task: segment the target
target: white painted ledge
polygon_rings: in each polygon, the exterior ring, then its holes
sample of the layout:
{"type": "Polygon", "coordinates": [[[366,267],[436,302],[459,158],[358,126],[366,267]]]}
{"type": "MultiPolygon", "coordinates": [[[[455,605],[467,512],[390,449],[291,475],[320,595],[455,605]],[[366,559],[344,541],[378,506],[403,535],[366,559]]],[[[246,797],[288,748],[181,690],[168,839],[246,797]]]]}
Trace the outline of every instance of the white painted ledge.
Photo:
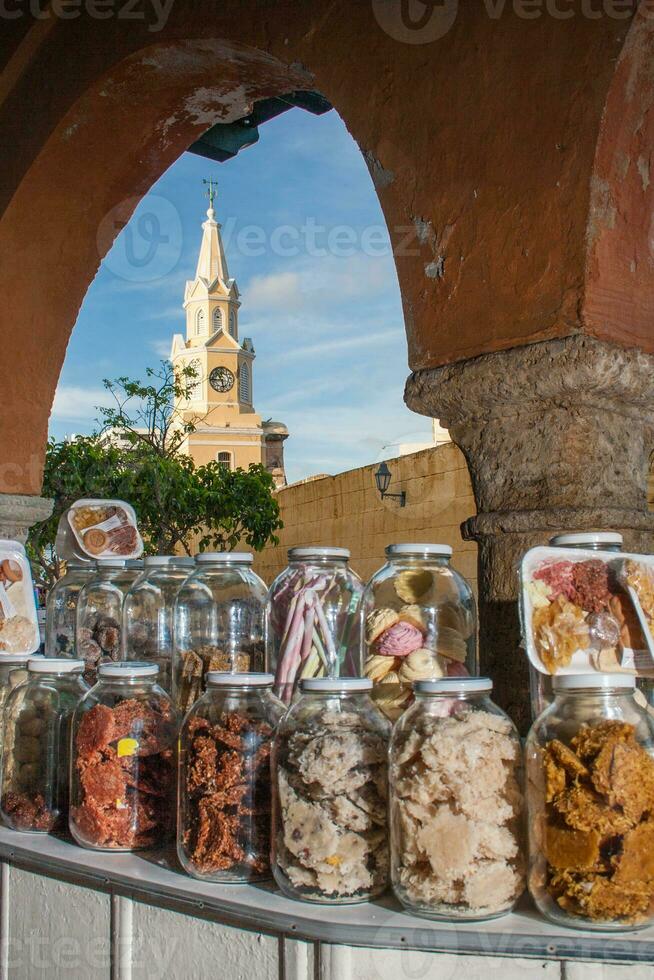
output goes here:
{"type": "Polygon", "coordinates": [[[23,834],[0,828],[0,860],[25,870],[176,911],[252,931],[324,943],[379,949],[409,949],[430,952],[559,960],[582,960],[609,963],[654,963],[654,928],[615,935],[560,929],[540,918],[526,898],[519,912],[485,923],[455,924],[435,923],[403,913],[391,896],[357,906],[317,906],[285,899],[271,884],[225,886],[194,881],[173,868],[164,854],[110,854],[84,850],[62,840],[47,836],[23,834]]]}

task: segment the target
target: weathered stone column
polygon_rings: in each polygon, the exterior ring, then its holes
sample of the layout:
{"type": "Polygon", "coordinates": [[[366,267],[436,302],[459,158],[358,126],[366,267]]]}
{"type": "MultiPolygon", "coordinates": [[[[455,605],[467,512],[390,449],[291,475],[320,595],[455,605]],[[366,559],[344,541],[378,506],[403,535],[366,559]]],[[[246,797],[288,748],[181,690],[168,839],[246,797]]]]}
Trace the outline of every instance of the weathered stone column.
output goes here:
{"type": "Polygon", "coordinates": [[[17,494],[8,494],[0,493],[0,537],[16,540],[25,543],[29,529],[35,524],[48,518],[52,512],[53,506],[52,500],[36,496],[17,494]]]}
{"type": "Polygon", "coordinates": [[[627,547],[648,552],[654,548],[654,515],[648,511],[647,492],[650,459],[654,445],[654,357],[578,335],[482,356],[446,367],[417,371],[408,379],[405,400],[413,410],[440,419],[466,457],[479,513],[462,524],[462,535],[479,543],[480,654],[482,671],[494,677],[497,699],[511,714],[524,731],[529,722],[529,689],[526,657],[521,653],[517,602],[519,561],[529,547],[544,542],[556,531],[580,529],[616,529],[624,534],[627,547]]]}

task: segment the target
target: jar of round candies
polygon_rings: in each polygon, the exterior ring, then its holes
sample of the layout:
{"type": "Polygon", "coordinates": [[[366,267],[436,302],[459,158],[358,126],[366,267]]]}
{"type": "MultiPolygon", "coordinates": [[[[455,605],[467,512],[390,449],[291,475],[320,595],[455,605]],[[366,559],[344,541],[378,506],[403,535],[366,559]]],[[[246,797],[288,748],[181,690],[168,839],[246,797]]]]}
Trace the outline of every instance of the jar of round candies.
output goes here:
{"type": "Polygon", "coordinates": [[[160,669],[158,682],[166,691],[171,692],[174,643],[174,612],[177,593],[195,566],[194,558],[173,556],[149,556],[144,559],[144,571],[133,584],[126,595],[123,607],[123,628],[125,660],[146,660],[157,663],[160,669]]]}
{"type": "Polygon", "coordinates": [[[498,917],[512,909],[525,888],[522,828],[522,755],[518,733],[508,716],[491,700],[492,681],[476,677],[414,682],[415,700],[393,728],[390,757],[391,873],[394,891],[403,905],[413,913],[435,919],[474,920],[498,917]]]}
{"type": "Polygon", "coordinates": [[[48,594],[46,609],[45,654],[49,656],[76,657],[76,639],[77,605],[81,590],[96,574],[96,563],[92,561],[85,561],[74,559],[67,562],[65,574],[58,581],[48,594]]]}
{"type": "Polygon", "coordinates": [[[96,563],[96,573],[79,592],[77,611],[77,655],[85,661],[85,678],[90,685],[96,682],[98,664],[119,661],[122,657],[122,616],[125,596],[139,573],[138,568],[129,568],[126,559],[98,559],[96,563]]]}
{"type": "Polygon", "coordinates": [[[279,723],[273,747],[273,794],[272,867],[276,882],[286,895],[315,903],[349,904],[368,900],[384,891],[388,883],[387,754],[390,726],[370,700],[371,681],[361,678],[319,678],[300,681],[300,696],[279,723]]]}
{"type": "Polygon", "coordinates": [[[245,553],[218,552],[196,555],[196,567],[178,592],[175,607],[175,652],[173,668],[173,697],[180,713],[185,713],[204,691],[206,674],[211,671],[242,672],[262,672],[265,667],[265,628],[267,587],[252,569],[253,555],[245,553]]]}
{"type": "Polygon", "coordinates": [[[476,606],[471,586],[451,565],[452,547],[439,544],[394,544],[386,548],[387,563],[372,578],[366,587],[363,600],[365,660],[363,673],[373,681],[373,700],[388,718],[395,721],[412,700],[412,683],[416,680],[435,680],[442,677],[476,675],[478,671],[476,606]]]}
{"type": "Polygon", "coordinates": [[[187,873],[196,878],[221,882],[244,882],[270,876],[270,844],[271,802],[270,753],[274,731],[284,707],[272,693],[273,679],[271,674],[208,672],[206,680],[207,690],[193,706],[184,720],[180,735],[177,849],[180,862],[187,873]]]}
{"type": "Polygon", "coordinates": [[[539,910],[558,926],[609,931],[629,930],[652,924],[654,917],[654,820],[654,719],[634,699],[635,679],[632,674],[594,673],[583,675],[556,675],[553,679],[554,701],[533,724],[526,741],[527,793],[530,841],[529,889],[539,910]]]}
{"type": "Polygon", "coordinates": [[[74,709],[88,689],[82,677],[84,661],[71,659],[36,657],[29,659],[27,680],[9,694],[5,708],[6,727],[3,750],[2,787],[0,806],[4,823],[14,830],[45,833],[65,826],[68,807],[68,773],[71,719],[74,709]]]}
{"type": "Polygon", "coordinates": [[[98,670],[98,681],[78,706],[74,714],[72,736],[70,830],[77,843],[91,849],[128,851],[159,846],[170,838],[174,826],[175,760],[177,717],[169,697],[157,683],[158,664],[124,662],[101,664],[98,670]]]}
{"type": "Polygon", "coordinates": [[[362,672],[361,655],[361,621],[360,612],[363,584],[349,565],[350,552],[344,548],[304,547],[290,549],[288,553],[289,566],[273,581],[268,598],[268,650],[270,667],[275,673],[275,693],[288,705],[301,679],[315,677],[360,676],[362,672]]]}

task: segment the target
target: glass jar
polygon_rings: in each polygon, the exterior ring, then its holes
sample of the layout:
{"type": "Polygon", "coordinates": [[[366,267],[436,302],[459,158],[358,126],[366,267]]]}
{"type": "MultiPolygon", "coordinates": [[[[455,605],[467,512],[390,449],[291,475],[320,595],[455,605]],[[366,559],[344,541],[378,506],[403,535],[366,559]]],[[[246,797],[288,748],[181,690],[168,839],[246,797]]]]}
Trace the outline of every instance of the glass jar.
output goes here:
{"type": "Polygon", "coordinates": [[[90,685],[94,684],[97,678],[97,667],[102,663],[119,661],[122,657],[122,620],[124,597],[140,572],[138,568],[129,566],[135,564],[122,559],[98,559],[96,563],[96,573],[81,590],[78,598],[76,628],[77,632],[77,653],[85,662],[85,678],[90,685]]]}
{"type": "Polygon", "coordinates": [[[208,672],[206,692],[193,706],[184,720],[180,735],[177,848],[180,863],[190,876],[204,880],[223,882],[243,882],[268,877],[270,873],[270,846],[271,800],[270,753],[274,730],[283,712],[283,706],[272,693],[273,679],[272,674],[208,672]]]}
{"type": "Polygon", "coordinates": [[[96,563],[92,561],[72,560],[66,562],[66,571],[50,591],[47,598],[46,613],[45,652],[47,657],[74,657],[76,653],[76,638],[77,606],[80,593],[83,587],[96,576],[96,563]]]}
{"type": "Polygon", "coordinates": [[[654,720],[634,700],[635,680],[631,674],[556,675],[553,679],[554,701],[533,724],[526,743],[530,845],[529,889],[539,910],[558,926],[612,931],[633,929],[651,924],[654,913],[654,820],[654,720]]]}
{"type": "MultiPolygon", "coordinates": [[[[605,551],[619,554],[623,548],[623,536],[619,532],[611,531],[592,531],[590,532],[568,532],[555,535],[549,541],[549,546],[577,550],[605,551]]],[[[542,673],[529,663],[532,720],[537,718],[541,713],[553,700],[552,675],[542,673]]]]}
{"type": "Polygon", "coordinates": [[[2,747],[4,738],[5,720],[4,712],[7,700],[13,689],[26,681],[28,676],[27,667],[29,660],[33,658],[35,654],[22,654],[0,655],[0,759],[2,755],[2,747]]]}
{"type": "Polygon", "coordinates": [[[184,715],[204,691],[206,674],[210,671],[243,672],[262,672],[265,668],[265,615],[267,591],[265,584],[252,570],[252,554],[219,552],[201,554],[196,557],[196,568],[179,591],[175,605],[175,654],[173,668],[173,696],[179,712],[184,715]]]}
{"type": "Polygon", "coordinates": [[[366,587],[363,600],[365,655],[364,672],[373,682],[373,700],[392,722],[399,717],[412,700],[412,683],[416,680],[435,680],[445,676],[465,676],[478,674],[476,605],[471,587],[464,577],[451,567],[451,547],[439,544],[395,544],[386,548],[387,563],[372,578],[366,587]]]}
{"type": "Polygon", "coordinates": [[[80,660],[37,657],[29,659],[27,680],[9,694],[5,709],[6,726],[3,750],[0,809],[5,824],[13,830],[45,833],[65,827],[68,808],[68,785],[70,724],[74,709],[88,689],[82,677],[84,663],[80,660]]]}
{"type": "Polygon", "coordinates": [[[170,698],[157,683],[158,664],[124,662],[101,664],[98,670],[98,681],[75,710],[72,736],[70,830],[77,843],[91,849],[128,851],[159,846],[170,838],[174,823],[175,757],[177,719],[170,698]]]}
{"type": "Polygon", "coordinates": [[[360,606],[364,587],[359,577],[349,567],[350,552],[346,548],[291,548],[288,553],[289,566],[274,581],[268,594],[268,656],[270,668],[275,672],[275,692],[287,705],[290,701],[302,677],[358,677],[362,674],[360,606]]]}
{"type": "Polygon", "coordinates": [[[272,863],[275,880],[285,895],[305,901],[332,904],[350,904],[367,900],[386,890],[388,877],[387,786],[387,750],[391,726],[375,708],[369,695],[373,684],[368,679],[302,679],[299,697],[278,725],[272,756],[273,786],[272,863]]]}
{"type": "Polygon", "coordinates": [[[177,593],[195,566],[195,559],[175,556],[151,556],[144,559],[144,571],[132,585],[125,598],[123,609],[123,628],[125,660],[146,661],[158,663],[160,669],[158,683],[171,694],[174,639],[174,610],[177,593]]]}
{"type": "Polygon", "coordinates": [[[508,716],[491,700],[492,682],[487,678],[450,678],[437,681],[418,681],[414,683],[415,700],[394,727],[390,750],[391,880],[398,899],[412,913],[439,920],[476,920],[494,918],[511,911],[524,889],[522,755],[518,733],[508,716]]]}

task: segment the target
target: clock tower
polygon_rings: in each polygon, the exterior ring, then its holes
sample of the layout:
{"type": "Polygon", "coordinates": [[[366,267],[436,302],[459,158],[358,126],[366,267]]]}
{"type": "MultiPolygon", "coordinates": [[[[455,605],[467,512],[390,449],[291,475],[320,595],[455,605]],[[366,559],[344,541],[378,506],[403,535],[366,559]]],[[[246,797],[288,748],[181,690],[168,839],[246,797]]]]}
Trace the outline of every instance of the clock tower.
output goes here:
{"type": "Polygon", "coordinates": [[[288,432],[281,422],[264,422],[254,408],[253,366],[256,355],[250,338],[240,339],[239,321],[240,295],[235,279],[230,278],[220,232],[214,209],[215,185],[213,181],[205,181],[208,185],[209,208],[202,229],[202,237],[195,278],[186,283],[183,306],[186,317],[186,334],[173,337],[171,360],[175,367],[192,366],[198,374],[188,398],[180,399],[175,406],[176,417],[182,421],[192,421],[196,428],[186,436],[181,448],[199,465],[215,460],[235,468],[246,468],[253,463],[262,463],[270,469],[278,486],[285,484],[282,446],[288,432]]]}

